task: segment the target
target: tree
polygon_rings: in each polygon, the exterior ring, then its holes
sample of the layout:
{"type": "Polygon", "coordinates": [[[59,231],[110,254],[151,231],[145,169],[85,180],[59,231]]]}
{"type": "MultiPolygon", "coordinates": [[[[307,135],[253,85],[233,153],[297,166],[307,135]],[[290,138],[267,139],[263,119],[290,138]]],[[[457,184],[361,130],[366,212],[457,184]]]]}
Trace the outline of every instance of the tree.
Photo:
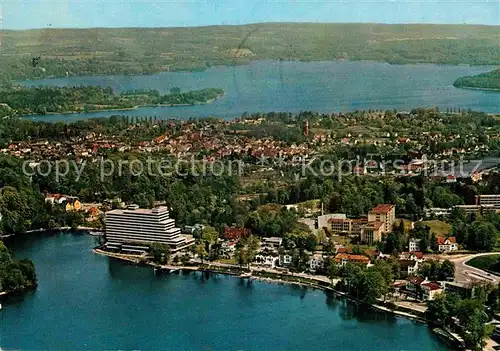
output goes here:
{"type": "Polygon", "coordinates": [[[324,270],[327,276],[332,280],[332,285],[333,283],[333,279],[339,275],[340,271],[335,261],[331,256],[325,258],[324,263],[324,270]]]}
{"type": "Polygon", "coordinates": [[[202,240],[208,248],[208,254],[210,258],[210,260],[215,259],[219,256],[218,251],[221,251],[219,250],[213,250],[221,247],[215,247],[217,244],[219,236],[218,232],[212,227],[211,226],[207,226],[203,229],[202,233],[202,237],[201,235],[202,240]]]}
{"type": "Polygon", "coordinates": [[[430,241],[430,247],[433,252],[436,252],[440,249],[439,248],[436,236],[434,232],[431,234],[430,241]]]}
{"type": "Polygon", "coordinates": [[[259,245],[259,241],[257,237],[250,235],[250,236],[243,238],[239,240],[236,246],[235,256],[240,267],[243,265],[247,265],[250,269],[250,264],[254,261],[259,245]]]}
{"type": "Polygon", "coordinates": [[[168,263],[170,256],[170,249],[168,245],[167,244],[159,243],[152,243],[150,247],[150,255],[151,255],[154,262],[159,264],[163,264],[168,263]]]}
{"type": "Polygon", "coordinates": [[[476,220],[470,225],[466,240],[466,244],[469,249],[476,250],[487,251],[491,251],[496,241],[497,235],[497,231],[495,227],[492,223],[482,220],[476,220]]]}
{"type": "Polygon", "coordinates": [[[190,258],[188,254],[185,254],[181,256],[181,262],[183,266],[187,266],[189,264],[190,258]]]}
{"type": "Polygon", "coordinates": [[[483,345],[483,339],[492,331],[485,325],[488,320],[488,316],[485,311],[483,301],[474,299],[475,300],[468,299],[462,300],[458,306],[457,314],[463,329],[462,334],[465,340],[475,349],[479,348],[482,349],[483,345]]]}
{"type": "Polygon", "coordinates": [[[447,295],[442,293],[435,296],[433,300],[427,302],[426,318],[431,321],[440,325],[446,325],[446,320],[448,313],[446,306],[445,300],[447,295]]]}
{"type": "Polygon", "coordinates": [[[304,249],[294,249],[292,252],[292,258],[291,267],[294,271],[298,272],[302,272],[307,270],[308,268],[309,255],[307,253],[304,249]]]}
{"type": "Polygon", "coordinates": [[[358,292],[358,297],[364,301],[371,304],[375,303],[377,298],[386,295],[388,291],[388,285],[381,272],[375,267],[370,267],[364,272],[363,272],[358,280],[357,290],[358,292]]]}
{"type": "Polygon", "coordinates": [[[419,250],[422,252],[427,252],[427,251],[429,247],[429,238],[428,234],[425,233],[422,237],[419,242],[419,250]]]}
{"type": "Polygon", "coordinates": [[[447,280],[450,278],[454,278],[455,271],[455,267],[454,263],[448,260],[446,260],[441,263],[441,265],[438,276],[438,280],[445,281],[443,280],[447,280]]]}
{"type": "Polygon", "coordinates": [[[206,257],[207,253],[204,243],[201,242],[196,244],[194,250],[195,250],[195,254],[200,258],[202,265],[205,257],[206,257]]]}
{"type": "Polygon", "coordinates": [[[384,247],[384,250],[383,250],[385,254],[394,254],[402,251],[403,246],[402,241],[398,234],[394,232],[390,232],[392,233],[389,233],[386,239],[384,247]]]}

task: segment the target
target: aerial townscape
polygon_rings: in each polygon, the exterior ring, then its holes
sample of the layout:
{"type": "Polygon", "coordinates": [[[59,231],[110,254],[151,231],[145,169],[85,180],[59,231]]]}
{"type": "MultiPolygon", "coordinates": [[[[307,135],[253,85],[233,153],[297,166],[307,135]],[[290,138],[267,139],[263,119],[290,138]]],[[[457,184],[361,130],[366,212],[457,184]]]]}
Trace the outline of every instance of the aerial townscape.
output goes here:
{"type": "MultiPolygon", "coordinates": [[[[239,25],[199,22],[184,25],[143,23],[131,8],[149,8],[148,2],[121,7],[117,1],[114,8],[138,22],[68,22],[54,19],[54,28],[10,22],[19,10],[7,3],[0,48],[0,349],[38,350],[119,349],[182,350],[186,349],[361,350],[373,345],[382,350],[500,350],[500,109],[500,49],[498,17],[473,26],[451,18],[449,24],[417,24],[372,24],[376,22],[395,23],[374,9],[368,23],[330,23],[318,12],[315,19],[265,21],[270,23],[239,25]]],[[[414,6],[409,2],[397,0],[386,5],[414,6]]],[[[88,4],[80,7],[108,8],[111,4],[88,4]]],[[[337,18],[338,22],[356,22],[357,17],[337,18]]],[[[486,1],[477,19],[490,11],[486,1]]],[[[176,4],[160,4],[157,11],[163,10],[176,4]]]]}

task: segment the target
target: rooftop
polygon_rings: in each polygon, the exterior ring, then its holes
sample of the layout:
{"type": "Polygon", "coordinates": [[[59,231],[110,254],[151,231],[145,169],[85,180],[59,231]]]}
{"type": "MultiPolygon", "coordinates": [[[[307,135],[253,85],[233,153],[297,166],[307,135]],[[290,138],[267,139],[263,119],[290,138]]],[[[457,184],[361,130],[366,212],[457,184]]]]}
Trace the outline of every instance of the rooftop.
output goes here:
{"type": "Polygon", "coordinates": [[[369,212],[373,213],[387,213],[394,209],[395,205],[389,204],[380,204],[378,205],[369,212]]]}
{"type": "Polygon", "coordinates": [[[446,238],[442,237],[438,237],[437,240],[438,244],[441,245],[445,245],[446,241],[447,241],[451,244],[457,243],[455,237],[450,237],[446,238]]]}
{"type": "Polygon", "coordinates": [[[383,222],[378,221],[374,221],[372,222],[368,222],[365,226],[365,228],[376,230],[380,229],[384,224],[383,222]]]}
{"type": "Polygon", "coordinates": [[[432,283],[425,283],[420,285],[427,287],[431,290],[437,290],[441,289],[441,286],[439,284],[435,283],[434,283],[430,282],[432,283]]]}
{"type": "Polygon", "coordinates": [[[122,209],[118,209],[112,210],[107,212],[107,214],[123,214],[128,213],[149,214],[156,214],[165,212],[169,211],[167,206],[161,206],[152,209],[148,209],[138,208],[134,209],[132,208],[122,209]]]}
{"type": "Polygon", "coordinates": [[[416,276],[411,276],[406,279],[406,280],[412,284],[417,285],[419,285],[425,281],[424,279],[416,276]]]}
{"type": "Polygon", "coordinates": [[[350,261],[356,261],[369,263],[369,258],[365,256],[353,254],[351,254],[340,253],[335,256],[335,260],[338,261],[339,261],[343,259],[350,261]]]}

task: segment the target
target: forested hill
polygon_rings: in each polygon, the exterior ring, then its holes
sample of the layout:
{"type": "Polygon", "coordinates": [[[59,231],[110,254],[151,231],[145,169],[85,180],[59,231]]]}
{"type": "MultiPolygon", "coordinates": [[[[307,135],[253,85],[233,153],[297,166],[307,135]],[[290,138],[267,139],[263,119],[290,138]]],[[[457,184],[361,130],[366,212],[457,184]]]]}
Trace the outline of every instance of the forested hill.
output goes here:
{"type": "Polygon", "coordinates": [[[186,28],[48,29],[17,31],[2,31],[2,49],[0,55],[0,80],[62,76],[108,74],[142,74],[163,71],[204,69],[213,65],[225,65],[242,64],[259,59],[308,60],[374,60],[400,64],[409,63],[469,64],[500,64],[500,31],[498,26],[446,25],[419,25],[288,23],[268,23],[237,26],[219,26],[186,28]]]}
{"type": "Polygon", "coordinates": [[[469,76],[461,77],[456,80],[453,85],[456,87],[465,88],[472,88],[483,89],[500,90],[500,68],[492,71],[484,73],[474,76],[469,76]]]}

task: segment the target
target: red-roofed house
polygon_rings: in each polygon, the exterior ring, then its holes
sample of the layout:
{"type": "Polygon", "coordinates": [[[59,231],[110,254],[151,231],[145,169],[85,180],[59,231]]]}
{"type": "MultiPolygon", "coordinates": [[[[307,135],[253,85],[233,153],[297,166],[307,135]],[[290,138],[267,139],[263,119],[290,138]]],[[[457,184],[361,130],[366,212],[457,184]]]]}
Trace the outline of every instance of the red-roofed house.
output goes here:
{"type": "Polygon", "coordinates": [[[443,292],[442,288],[439,284],[431,282],[429,283],[423,283],[420,285],[422,293],[422,299],[428,301],[433,300],[437,294],[439,294],[443,292]]]}
{"type": "Polygon", "coordinates": [[[452,175],[448,175],[446,178],[446,183],[456,183],[457,179],[456,176],[452,175]]]}
{"type": "Polygon", "coordinates": [[[241,238],[250,235],[250,230],[246,228],[231,227],[228,227],[224,228],[224,234],[227,240],[236,240],[241,238]]]}
{"type": "Polygon", "coordinates": [[[340,253],[335,256],[335,262],[336,262],[338,266],[343,266],[347,264],[348,263],[360,263],[366,265],[370,262],[369,258],[365,256],[352,254],[351,254],[340,253]]]}
{"type": "Polygon", "coordinates": [[[438,250],[441,252],[448,252],[457,251],[458,249],[458,245],[456,242],[456,238],[454,237],[445,238],[443,237],[438,237],[437,240],[438,246],[438,250]]]}
{"type": "Polygon", "coordinates": [[[430,282],[419,277],[415,276],[411,276],[406,279],[406,291],[411,295],[419,299],[428,301],[434,299],[436,295],[443,292],[443,289],[440,284],[434,282],[430,282]]]}

